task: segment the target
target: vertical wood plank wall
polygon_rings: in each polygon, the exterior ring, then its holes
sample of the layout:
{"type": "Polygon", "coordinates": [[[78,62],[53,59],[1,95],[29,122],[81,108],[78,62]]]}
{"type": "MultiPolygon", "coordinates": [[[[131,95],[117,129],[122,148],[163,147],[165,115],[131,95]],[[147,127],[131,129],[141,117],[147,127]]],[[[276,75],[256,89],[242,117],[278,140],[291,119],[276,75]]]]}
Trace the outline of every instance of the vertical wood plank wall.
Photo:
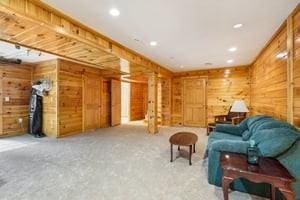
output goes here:
{"type": "Polygon", "coordinates": [[[204,70],[196,71],[180,73],[176,73],[172,81],[172,125],[183,125],[183,105],[182,103],[184,98],[183,95],[183,82],[184,78],[193,77],[203,77],[207,78],[207,122],[213,122],[215,115],[227,114],[234,100],[239,99],[244,99],[248,106],[250,102],[250,87],[249,66],[242,66],[244,67],[222,68],[223,69],[204,70]]]}
{"type": "Polygon", "coordinates": [[[31,89],[32,67],[24,65],[12,65],[0,65],[0,89],[1,99],[0,103],[2,103],[0,109],[2,114],[0,126],[1,130],[0,135],[10,135],[19,134],[27,132],[28,128],[28,112],[31,89]],[[5,97],[10,97],[8,102],[5,101],[5,97]],[[22,123],[19,123],[19,118],[23,119],[22,123]]]}
{"type": "Polygon", "coordinates": [[[251,66],[250,75],[251,73],[251,114],[266,114],[285,121],[292,123],[298,127],[300,127],[300,52],[299,54],[300,46],[300,7],[299,4],[271,39],[268,44],[259,55],[251,66]],[[287,55],[283,57],[278,56],[283,53],[287,55]]]}
{"type": "Polygon", "coordinates": [[[251,77],[251,115],[266,114],[283,120],[287,120],[287,62],[286,58],[277,58],[278,54],[286,51],[287,45],[287,37],[286,26],[283,27],[278,34],[258,57],[252,66],[250,71],[251,77]]]}
{"type": "Polygon", "coordinates": [[[296,12],[293,18],[293,34],[294,52],[293,56],[294,54],[293,79],[293,96],[294,94],[293,103],[293,111],[294,117],[293,115],[294,124],[298,127],[300,127],[300,11],[296,12]]]}
{"type": "Polygon", "coordinates": [[[171,78],[161,78],[161,124],[167,126],[171,124],[171,78]]]}
{"type": "Polygon", "coordinates": [[[53,84],[53,88],[52,89],[48,94],[48,95],[43,97],[43,132],[48,135],[46,136],[57,137],[58,135],[58,71],[57,60],[54,60],[50,61],[42,62],[33,67],[33,82],[42,79],[46,79],[44,78],[51,80],[53,84]]]}

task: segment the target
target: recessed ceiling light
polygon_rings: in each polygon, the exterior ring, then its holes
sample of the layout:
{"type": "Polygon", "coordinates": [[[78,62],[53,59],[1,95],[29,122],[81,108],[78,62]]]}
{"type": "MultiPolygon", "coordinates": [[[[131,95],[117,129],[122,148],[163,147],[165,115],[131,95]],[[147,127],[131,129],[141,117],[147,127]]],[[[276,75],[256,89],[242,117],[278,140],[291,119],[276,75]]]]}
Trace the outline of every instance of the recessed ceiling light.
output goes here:
{"type": "Polygon", "coordinates": [[[232,59],[230,59],[226,61],[228,62],[226,63],[230,64],[234,62],[234,60],[232,59]]]}
{"type": "Polygon", "coordinates": [[[150,44],[152,46],[157,46],[158,43],[155,41],[151,41],[150,44]]]}
{"type": "Polygon", "coordinates": [[[240,23],[237,24],[236,23],[233,27],[233,28],[238,29],[242,27],[244,25],[240,23]]]}
{"type": "Polygon", "coordinates": [[[111,14],[109,15],[115,16],[115,17],[120,15],[120,11],[117,9],[115,8],[111,8],[113,9],[110,9],[109,13],[111,14]]]}
{"type": "Polygon", "coordinates": [[[237,47],[230,47],[228,50],[228,51],[233,52],[237,51],[237,47]]]}

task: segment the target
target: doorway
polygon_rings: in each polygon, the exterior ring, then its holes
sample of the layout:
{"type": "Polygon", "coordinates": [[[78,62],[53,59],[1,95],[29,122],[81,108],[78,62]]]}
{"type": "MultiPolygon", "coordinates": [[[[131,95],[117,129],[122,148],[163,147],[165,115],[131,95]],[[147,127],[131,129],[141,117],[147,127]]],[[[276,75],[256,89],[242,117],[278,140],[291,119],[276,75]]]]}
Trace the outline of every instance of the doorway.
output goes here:
{"type": "Polygon", "coordinates": [[[121,123],[124,124],[128,123],[130,120],[130,83],[125,82],[121,82],[121,123]]]}

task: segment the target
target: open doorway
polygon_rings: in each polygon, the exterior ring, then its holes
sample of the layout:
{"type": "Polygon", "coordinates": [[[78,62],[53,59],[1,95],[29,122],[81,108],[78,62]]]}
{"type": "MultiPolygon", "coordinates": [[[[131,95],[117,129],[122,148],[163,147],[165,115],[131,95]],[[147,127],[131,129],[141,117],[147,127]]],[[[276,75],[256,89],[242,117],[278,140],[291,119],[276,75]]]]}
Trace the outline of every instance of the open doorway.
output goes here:
{"type": "Polygon", "coordinates": [[[130,83],[125,82],[121,82],[121,123],[124,124],[129,122],[130,120],[130,83]]]}

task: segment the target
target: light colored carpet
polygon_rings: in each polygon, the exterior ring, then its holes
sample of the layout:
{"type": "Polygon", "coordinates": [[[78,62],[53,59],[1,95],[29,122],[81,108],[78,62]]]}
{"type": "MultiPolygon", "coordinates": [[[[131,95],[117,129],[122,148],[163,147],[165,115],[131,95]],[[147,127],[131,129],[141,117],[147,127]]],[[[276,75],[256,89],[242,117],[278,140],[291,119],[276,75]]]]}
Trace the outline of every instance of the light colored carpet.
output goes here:
{"type": "MultiPolygon", "coordinates": [[[[0,199],[15,200],[66,200],[70,199],[75,200],[164,200],[206,200],[223,199],[222,190],[207,183],[207,165],[202,159],[207,140],[205,129],[189,128],[161,127],[159,135],[152,135],[146,134],[146,127],[134,124],[104,129],[58,140],[49,138],[37,139],[28,135],[4,139],[0,139],[0,174],[0,199]],[[184,130],[194,132],[200,137],[196,147],[196,152],[192,158],[193,165],[189,167],[187,159],[180,157],[170,164],[169,138],[171,134],[184,130]]],[[[230,200],[261,199],[238,192],[230,192],[230,200]]]]}

